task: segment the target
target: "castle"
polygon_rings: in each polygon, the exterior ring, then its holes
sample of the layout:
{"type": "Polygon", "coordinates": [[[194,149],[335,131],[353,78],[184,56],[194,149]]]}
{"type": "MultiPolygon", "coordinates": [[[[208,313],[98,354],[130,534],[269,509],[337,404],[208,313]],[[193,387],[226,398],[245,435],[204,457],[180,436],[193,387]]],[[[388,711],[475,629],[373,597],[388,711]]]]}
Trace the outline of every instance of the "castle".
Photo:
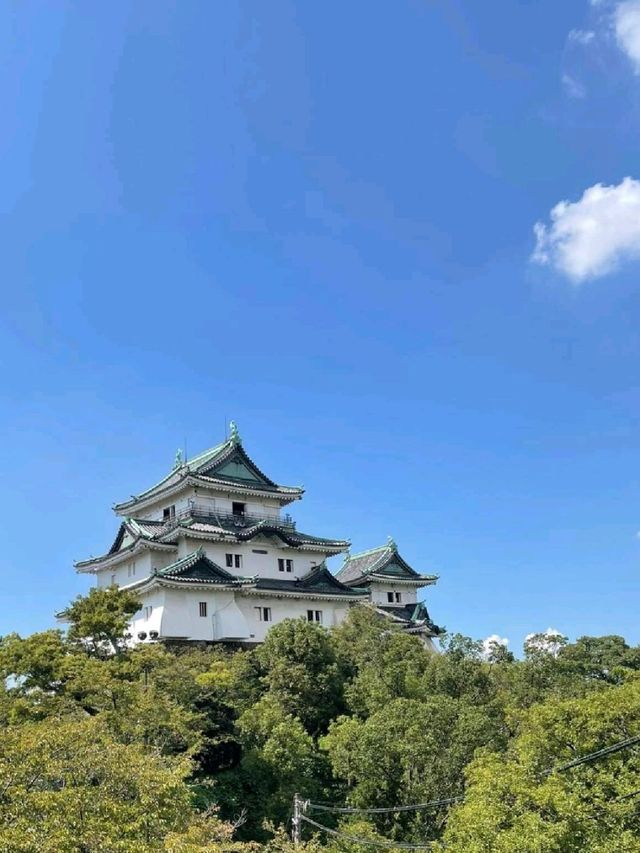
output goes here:
{"type": "Polygon", "coordinates": [[[394,542],[351,556],[348,541],[324,538],[300,532],[292,518],[281,510],[303,497],[304,489],[279,485],[260,470],[246,452],[233,422],[228,440],[186,462],[178,452],[173,469],[154,486],[113,507],[122,520],[114,542],[105,555],[75,563],[77,572],[95,574],[98,587],[115,586],[135,592],[142,605],[130,624],[133,643],[159,639],[253,644],[262,642],[269,628],[286,618],[299,617],[328,627],[339,624],[353,605],[366,602],[403,629],[420,636],[427,647],[435,648],[433,640],[443,631],[431,621],[425,605],[417,600],[417,591],[438,581],[435,575],[419,574],[401,557],[394,542]],[[345,561],[335,576],[326,568],[326,558],[343,553],[345,561]]]}

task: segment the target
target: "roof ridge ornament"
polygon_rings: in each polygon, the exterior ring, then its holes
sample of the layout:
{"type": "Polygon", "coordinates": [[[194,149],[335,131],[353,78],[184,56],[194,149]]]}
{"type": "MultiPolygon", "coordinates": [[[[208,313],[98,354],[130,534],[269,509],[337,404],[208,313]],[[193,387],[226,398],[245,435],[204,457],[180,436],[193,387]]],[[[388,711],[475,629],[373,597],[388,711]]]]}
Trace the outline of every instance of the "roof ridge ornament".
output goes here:
{"type": "Polygon", "coordinates": [[[387,548],[391,550],[396,553],[397,553],[398,550],[397,545],[393,537],[389,536],[388,535],[387,544],[387,548]]]}
{"type": "Polygon", "coordinates": [[[242,440],[239,434],[236,422],[232,420],[229,425],[230,431],[230,440],[233,444],[238,445],[242,445],[242,440]]]}
{"type": "Polygon", "coordinates": [[[183,460],[182,449],[178,448],[178,449],[175,455],[174,465],[174,469],[177,469],[183,466],[183,460]]]}

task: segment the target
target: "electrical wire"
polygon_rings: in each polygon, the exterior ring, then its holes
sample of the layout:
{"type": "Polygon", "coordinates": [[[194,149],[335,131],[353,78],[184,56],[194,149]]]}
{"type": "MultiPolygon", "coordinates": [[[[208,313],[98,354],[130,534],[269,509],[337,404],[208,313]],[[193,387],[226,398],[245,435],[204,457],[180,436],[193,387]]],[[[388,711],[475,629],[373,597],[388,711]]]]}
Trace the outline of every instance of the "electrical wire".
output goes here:
{"type": "Polygon", "coordinates": [[[640,789],[631,792],[627,794],[614,798],[611,802],[619,802],[627,800],[635,797],[640,795],[640,789]]]}
{"type": "Polygon", "coordinates": [[[398,805],[393,807],[363,808],[336,807],[320,804],[308,803],[307,808],[311,810],[334,813],[345,814],[379,814],[412,811],[438,807],[448,805],[461,801],[465,798],[461,795],[459,796],[431,801],[423,803],[408,805],[398,805]]]}
{"type": "Polygon", "coordinates": [[[300,815],[300,819],[325,833],[344,840],[360,844],[384,848],[394,848],[406,850],[433,850],[435,842],[424,845],[415,845],[402,842],[397,842],[371,839],[355,836],[338,831],[325,826],[309,818],[304,815],[300,815]]]}
{"type": "MultiPolygon", "coordinates": [[[[461,795],[456,797],[439,799],[423,803],[379,808],[359,808],[337,807],[309,802],[305,804],[307,809],[331,813],[344,814],[378,814],[411,811],[443,806],[463,801],[464,797],[461,795]]],[[[557,767],[546,770],[544,775],[563,772],[586,763],[607,757],[629,747],[640,743],[640,735],[631,737],[612,745],[580,757],[557,767]]],[[[640,793],[639,790],[632,795],[640,793]]],[[[631,794],[626,796],[631,798],[631,794]]]]}
{"type": "Polygon", "coordinates": [[[558,767],[547,770],[545,775],[549,775],[555,772],[563,772],[586,763],[603,758],[636,744],[640,743],[640,735],[625,740],[581,757],[577,758],[572,761],[558,767]]]}

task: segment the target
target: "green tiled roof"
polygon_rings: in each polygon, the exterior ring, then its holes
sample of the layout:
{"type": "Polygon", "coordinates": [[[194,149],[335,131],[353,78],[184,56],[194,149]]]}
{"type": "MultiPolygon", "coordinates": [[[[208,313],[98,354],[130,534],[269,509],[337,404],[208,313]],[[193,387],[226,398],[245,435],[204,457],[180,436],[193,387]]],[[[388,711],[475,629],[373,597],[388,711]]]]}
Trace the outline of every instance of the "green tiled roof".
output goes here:
{"type": "Polygon", "coordinates": [[[335,595],[354,598],[360,597],[367,598],[369,592],[350,588],[341,583],[328,569],[324,562],[318,566],[312,568],[309,572],[299,579],[291,580],[264,578],[255,578],[255,587],[260,590],[270,591],[268,590],[300,593],[335,595]]]}
{"type": "Polygon", "coordinates": [[[208,558],[203,549],[199,549],[155,573],[156,577],[174,581],[185,582],[220,584],[226,585],[238,583],[241,579],[234,576],[208,558]]]}
{"type": "Polygon", "coordinates": [[[395,542],[390,539],[386,545],[356,554],[347,556],[336,576],[343,582],[352,585],[366,582],[371,575],[382,576],[391,580],[410,580],[430,582],[437,580],[437,575],[422,575],[415,571],[399,554],[395,542]]]}
{"type": "Polygon", "coordinates": [[[438,636],[445,633],[445,629],[441,628],[432,621],[424,602],[418,602],[414,604],[407,604],[399,606],[395,605],[377,605],[378,609],[398,621],[405,624],[409,628],[425,628],[427,632],[434,636],[438,636]]]}
{"type": "Polygon", "coordinates": [[[172,470],[156,484],[125,501],[115,505],[115,511],[121,511],[176,485],[189,476],[201,479],[205,483],[231,485],[244,490],[275,493],[290,500],[300,497],[304,490],[299,487],[280,486],[264,474],[247,454],[240,441],[236,430],[232,432],[231,438],[199,454],[188,461],[182,462],[179,454],[172,470]]]}
{"type": "Polygon", "coordinates": [[[208,516],[200,516],[195,512],[181,520],[177,526],[165,533],[165,540],[175,539],[177,530],[190,530],[200,534],[210,534],[217,537],[231,534],[240,542],[249,541],[257,536],[278,537],[291,547],[298,547],[305,546],[310,547],[317,546],[319,551],[326,549],[335,553],[348,548],[349,544],[348,540],[335,540],[304,533],[295,529],[289,524],[278,524],[277,520],[265,519],[255,522],[240,523],[222,514],[217,518],[214,511],[208,516]]]}

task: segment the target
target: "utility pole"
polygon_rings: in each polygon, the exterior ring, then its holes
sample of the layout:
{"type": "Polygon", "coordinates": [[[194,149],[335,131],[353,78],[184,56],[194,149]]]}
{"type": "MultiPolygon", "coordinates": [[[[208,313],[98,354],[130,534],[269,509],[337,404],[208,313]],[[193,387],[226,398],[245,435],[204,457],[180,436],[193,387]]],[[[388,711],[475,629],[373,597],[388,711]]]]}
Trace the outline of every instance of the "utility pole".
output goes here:
{"type": "Polygon", "coordinates": [[[293,802],[292,831],[292,840],[295,845],[299,845],[301,838],[301,826],[302,802],[298,793],[295,792],[293,802]]]}

